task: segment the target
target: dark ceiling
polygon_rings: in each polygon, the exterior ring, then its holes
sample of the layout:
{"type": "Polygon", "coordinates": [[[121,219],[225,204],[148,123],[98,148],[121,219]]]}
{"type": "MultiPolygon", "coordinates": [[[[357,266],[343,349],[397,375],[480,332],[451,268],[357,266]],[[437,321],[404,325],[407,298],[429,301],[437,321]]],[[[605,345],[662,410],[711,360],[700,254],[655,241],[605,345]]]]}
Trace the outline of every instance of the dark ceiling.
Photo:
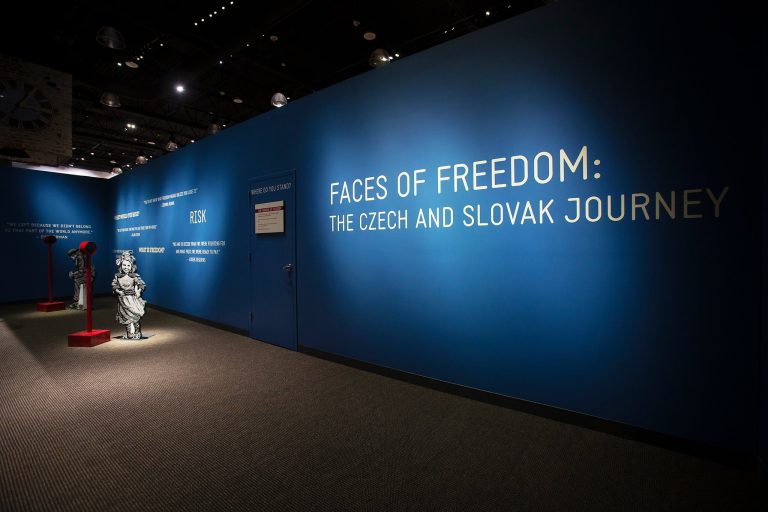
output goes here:
{"type": "Polygon", "coordinates": [[[209,135],[211,122],[224,129],[273,108],[269,99],[279,90],[291,101],[372,69],[368,61],[373,50],[383,48],[396,60],[547,3],[542,0],[477,1],[463,0],[375,3],[348,1],[286,1],[265,3],[228,0],[195,4],[159,1],[46,3],[44,7],[31,1],[18,16],[20,23],[6,23],[1,34],[2,53],[73,74],[73,161],[78,167],[102,171],[134,164],[137,156],[160,157],[172,136],[180,147],[209,135]],[[123,35],[125,49],[111,49],[96,41],[101,27],[113,27],[123,35]],[[122,106],[113,109],[99,102],[104,91],[118,95],[122,106]],[[362,36],[369,31],[377,35],[370,41],[362,36]],[[138,62],[139,68],[128,68],[126,61],[138,62]],[[182,94],[175,90],[177,83],[186,86],[182,94]],[[27,21],[34,20],[32,31],[27,21]]]}

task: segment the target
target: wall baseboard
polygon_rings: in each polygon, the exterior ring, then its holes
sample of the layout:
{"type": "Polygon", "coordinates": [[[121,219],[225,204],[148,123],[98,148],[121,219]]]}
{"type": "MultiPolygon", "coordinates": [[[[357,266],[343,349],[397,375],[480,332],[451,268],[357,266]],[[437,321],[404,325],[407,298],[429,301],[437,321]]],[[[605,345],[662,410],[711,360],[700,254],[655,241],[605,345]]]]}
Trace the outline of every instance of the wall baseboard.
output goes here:
{"type": "Polygon", "coordinates": [[[177,316],[190,320],[222,330],[245,336],[249,336],[249,332],[246,330],[237,328],[221,323],[216,322],[203,318],[181,312],[153,304],[147,303],[146,307],[177,316]]]}
{"type": "Polygon", "coordinates": [[[632,440],[637,441],[749,471],[759,472],[759,462],[757,458],[718,447],[622,423],[559,408],[442,381],[333,354],[308,347],[299,345],[299,352],[312,356],[443,392],[519,411],[632,440]]]}
{"type": "MultiPolygon", "coordinates": [[[[0,306],[7,306],[23,304],[35,304],[41,302],[47,302],[49,298],[45,297],[34,299],[22,299],[0,302],[0,306]]],[[[53,298],[54,301],[61,301],[66,303],[64,304],[70,304],[73,300],[72,295],[66,295],[68,296],[54,297],[53,298]]],[[[106,293],[94,293],[92,298],[98,298],[112,296],[111,291],[106,293]]]]}

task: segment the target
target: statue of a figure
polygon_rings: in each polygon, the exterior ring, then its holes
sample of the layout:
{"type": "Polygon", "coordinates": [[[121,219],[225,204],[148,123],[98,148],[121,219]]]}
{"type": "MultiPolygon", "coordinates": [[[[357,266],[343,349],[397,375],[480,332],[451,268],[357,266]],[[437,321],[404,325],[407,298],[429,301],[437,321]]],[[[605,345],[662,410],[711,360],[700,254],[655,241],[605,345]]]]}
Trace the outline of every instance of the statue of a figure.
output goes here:
{"type": "Polygon", "coordinates": [[[118,301],[116,320],[126,327],[126,339],[142,339],[140,322],[145,312],[146,301],[140,297],[147,286],[137,273],[136,260],[131,250],[123,252],[116,261],[118,271],[113,278],[112,285],[113,292],[117,295],[118,301]]]}
{"type": "MultiPolygon", "coordinates": [[[[86,278],[85,257],[78,248],[73,248],[68,251],[68,254],[75,264],[76,269],[68,274],[74,283],[73,303],[68,306],[69,308],[82,310],[86,308],[85,288],[86,278]]],[[[91,264],[91,283],[95,279],[96,271],[92,261],[91,264]]]]}

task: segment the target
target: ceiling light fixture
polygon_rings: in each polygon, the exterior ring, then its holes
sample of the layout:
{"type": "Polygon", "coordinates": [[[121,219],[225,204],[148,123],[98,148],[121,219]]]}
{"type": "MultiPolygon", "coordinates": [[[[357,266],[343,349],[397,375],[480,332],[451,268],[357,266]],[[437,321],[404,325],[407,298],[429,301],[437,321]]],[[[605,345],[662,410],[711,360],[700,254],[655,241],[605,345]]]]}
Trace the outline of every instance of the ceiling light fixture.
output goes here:
{"type": "Polygon", "coordinates": [[[210,123],[208,126],[208,133],[211,135],[218,133],[221,131],[221,126],[219,123],[218,117],[211,113],[210,116],[210,123]]]}
{"type": "Polygon", "coordinates": [[[234,99],[233,97],[233,102],[237,104],[242,104],[243,102],[242,98],[236,97],[234,99]]]}
{"type": "Polygon", "coordinates": [[[368,41],[373,41],[377,37],[375,33],[373,32],[368,31],[363,34],[363,38],[368,41]]]}
{"type": "Polygon", "coordinates": [[[174,135],[171,135],[168,142],[167,142],[165,146],[165,150],[169,152],[172,152],[178,149],[178,143],[177,143],[174,135]]]}
{"type": "Polygon", "coordinates": [[[177,84],[175,87],[177,93],[181,93],[185,92],[185,88],[183,84],[177,84]]]}
{"type": "Polygon", "coordinates": [[[137,69],[139,66],[140,65],[136,62],[132,60],[130,60],[125,62],[126,66],[133,69],[137,69]]]}
{"type": "Polygon", "coordinates": [[[145,154],[142,152],[137,156],[135,161],[137,165],[141,165],[146,164],[148,160],[145,154]]]}
{"type": "Polygon", "coordinates": [[[384,66],[389,63],[392,59],[391,55],[384,49],[378,48],[373,51],[370,56],[369,61],[370,65],[375,68],[379,68],[384,66]]]}
{"type": "Polygon", "coordinates": [[[104,92],[100,98],[100,103],[108,107],[117,108],[121,106],[121,102],[119,96],[116,94],[108,92],[104,92]]]}
{"type": "Polygon", "coordinates": [[[125,49],[126,45],[123,35],[118,30],[113,27],[105,26],[101,26],[97,32],[96,39],[99,44],[108,48],[119,50],[125,49]]]}
{"type": "Polygon", "coordinates": [[[280,92],[276,92],[272,97],[271,100],[271,104],[275,107],[279,108],[284,106],[287,105],[287,99],[284,94],[280,92]]]}

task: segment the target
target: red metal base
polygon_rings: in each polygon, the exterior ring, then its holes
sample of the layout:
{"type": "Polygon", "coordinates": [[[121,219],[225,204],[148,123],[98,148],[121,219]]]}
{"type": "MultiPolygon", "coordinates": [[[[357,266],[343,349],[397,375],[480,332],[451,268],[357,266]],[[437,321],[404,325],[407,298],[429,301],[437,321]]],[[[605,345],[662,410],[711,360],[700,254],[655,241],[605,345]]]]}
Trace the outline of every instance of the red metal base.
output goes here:
{"type": "Polygon", "coordinates": [[[66,307],[64,302],[55,301],[51,302],[45,302],[37,303],[37,311],[48,312],[62,310],[66,307]]]}
{"type": "Polygon", "coordinates": [[[95,329],[91,331],[82,331],[70,334],[68,337],[68,345],[71,347],[91,347],[110,341],[111,337],[110,330],[101,330],[95,329]]]}

